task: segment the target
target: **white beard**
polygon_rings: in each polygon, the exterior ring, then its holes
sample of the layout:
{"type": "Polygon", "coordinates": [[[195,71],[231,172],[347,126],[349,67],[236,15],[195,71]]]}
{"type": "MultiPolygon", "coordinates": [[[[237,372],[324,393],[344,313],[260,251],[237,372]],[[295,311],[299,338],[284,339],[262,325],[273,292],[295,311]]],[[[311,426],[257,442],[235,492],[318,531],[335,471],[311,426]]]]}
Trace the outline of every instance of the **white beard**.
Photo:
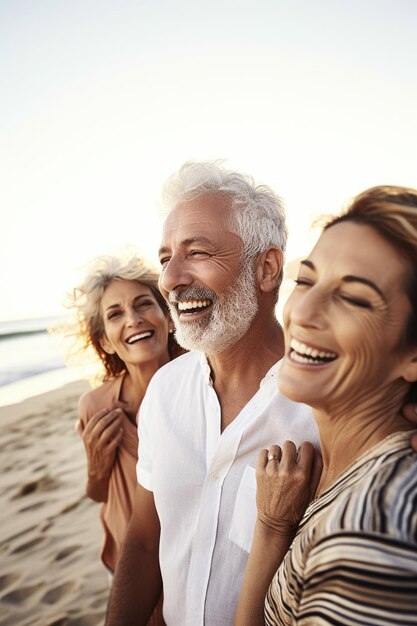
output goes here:
{"type": "Polygon", "coordinates": [[[220,353],[235,343],[246,334],[258,310],[256,282],[253,266],[253,260],[245,264],[236,281],[224,294],[218,295],[210,289],[189,287],[169,293],[169,305],[176,329],[175,338],[182,347],[189,350],[198,350],[208,354],[220,353]],[[213,303],[210,318],[184,322],[181,321],[176,307],[173,303],[179,300],[210,299],[213,303]]]}

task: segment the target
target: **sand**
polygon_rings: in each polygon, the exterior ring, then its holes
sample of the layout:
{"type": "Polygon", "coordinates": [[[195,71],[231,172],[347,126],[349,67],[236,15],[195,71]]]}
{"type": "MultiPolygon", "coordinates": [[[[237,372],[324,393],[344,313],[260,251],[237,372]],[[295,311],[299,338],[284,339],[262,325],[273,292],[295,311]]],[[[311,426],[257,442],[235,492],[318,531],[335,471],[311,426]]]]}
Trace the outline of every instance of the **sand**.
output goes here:
{"type": "Polygon", "coordinates": [[[77,399],[89,385],[84,380],[68,384],[61,388],[0,409],[0,448],[1,452],[0,479],[1,506],[0,511],[0,624],[27,626],[91,626],[103,624],[108,595],[108,578],[99,558],[102,532],[98,518],[99,506],[85,496],[86,459],[82,441],[74,430],[77,413],[77,399]]]}

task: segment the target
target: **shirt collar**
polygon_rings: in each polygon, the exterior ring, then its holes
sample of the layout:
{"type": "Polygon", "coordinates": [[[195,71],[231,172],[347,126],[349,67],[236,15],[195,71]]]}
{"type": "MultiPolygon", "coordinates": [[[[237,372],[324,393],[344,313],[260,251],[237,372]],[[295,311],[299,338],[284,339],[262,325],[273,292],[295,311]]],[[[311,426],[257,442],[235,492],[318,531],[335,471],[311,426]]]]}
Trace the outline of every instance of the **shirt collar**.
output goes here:
{"type": "MultiPolygon", "coordinates": [[[[199,352],[199,360],[205,381],[208,385],[213,386],[213,382],[211,376],[211,369],[206,356],[203,352],[199,352]]],[[[261,388],[267,381],[276,377],[280,368],[283,359],[273,364],[259,384],[261,388]]]]}
{"type": "Polygon", "coordinates": [[[211,369],[206,356],[203,352],[199,352],[199,360],[205,381],[208,385],[213,386],[213,384],[211,376],[211,369]]]}

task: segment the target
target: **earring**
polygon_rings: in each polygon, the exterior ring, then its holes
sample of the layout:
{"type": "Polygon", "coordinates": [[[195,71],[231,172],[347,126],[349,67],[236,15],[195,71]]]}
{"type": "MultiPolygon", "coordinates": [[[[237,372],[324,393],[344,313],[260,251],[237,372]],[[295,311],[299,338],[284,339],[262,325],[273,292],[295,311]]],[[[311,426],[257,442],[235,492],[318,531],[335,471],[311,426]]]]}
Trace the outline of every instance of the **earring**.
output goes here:
{"type": "Polygon", "coordinates": [[[172,334],[173,333],[173,329],[169,329],[169,334],[172,334]]]}

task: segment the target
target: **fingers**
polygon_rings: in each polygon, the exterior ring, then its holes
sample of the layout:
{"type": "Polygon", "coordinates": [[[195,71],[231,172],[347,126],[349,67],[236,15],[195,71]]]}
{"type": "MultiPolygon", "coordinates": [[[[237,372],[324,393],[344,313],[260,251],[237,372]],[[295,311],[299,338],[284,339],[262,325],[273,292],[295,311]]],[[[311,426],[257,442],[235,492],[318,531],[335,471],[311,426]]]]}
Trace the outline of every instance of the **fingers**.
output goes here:
{"type": "Polygon", "coordinates": [[[81,437],[84,429],[84,426],[81,420],[79,419],[75,422],[74,427],[75,430],[81,437]]]}
{"type": "Polygon", "coordinates": [[[264,470],[266,466],[268,458],[268,452],[270,452],[266,449],[262,449],[259,453],[256,466],[256,472],[259,473],[264,470]]]}
{"type": "Polygon", "coordinates": [[[110,411],[107,409],[103,409],[95,414],[87,423],[83,431],[82,435],[84,440],[92,438],[94,433],[100,433],[105,426],[108,422],[107,421],[101,422],[105,417],[107,417],[110,411]]]}
{"type": "Polygon", "coordinates": [[[272,445],[269,450],[267,457],[267,463],[271,465],[271,467],[278,465],[282,457],[282,451],[280,446],[276,445],[272,445]]]}
{"type": "Polygon", "coordinates": [[[269,463],[271,466],[278,465],[278,463],[281,458],[281,448],[277,445],[273,445],[269,450],[265,449],[261,450],[258,456],[257,465],[257,471],[262,472],[266,469],[269,463]]]}
{"type": "Polygon", "coordinates": [[[88,423],[83,434],[84,439],[90,442],[96,441],[104,435],[108,435],[107,431],[114,433],[121,425],[122,421],[123,411],[119,408],[111,410],[104,409],[95,414],[88,423]]]}
{"type": "Polygon", "coordinates": [[[100,445],[104,446],[108,444],[113,441],[117,436],[118,438],[120,433],[123,433],[123,429],[122,429],[119,421],[115,420],[104,430],[102,432],[100,436],[99,441],[100,445]]]}
{"type": "Polygon", "coordinates": [[[310,472],[312,468],[314,461],[316,453],[314,446],[311,442],[306,441],[301,443],[300,447],[298,448],[296,461],[299,466],[306,471],[310,472]]]}
{"type": "Polygon", "coordinates": [[[414,434],[411,438],[411,445],[415,452],[416,451],[417,453],[417,434],[414,434]]]}
{"type": "MultiPolygon", "coordinates": [[[[315,462],[316,453],[312,444],[308,442],[303,442],[298,449],[292,441],[285,441],[281,446],[273,445],[267,450],[262,450],[258,456],[256,476],[257,480],[257,487],[256,498],[258,517],[262,527],[278,536],[292,537],[311,498],[312,491],[313,469],[315,462]]],[[[314,486],[317,482],[314,473],[314,486]]]]}
{"type": "Polygon", "coordinates": [[[116,417],[122,414],[122,410],[119,408],[109,409],[105,408],[97,412],[89,421],[86,427],[92,430],[97,426],[101,425],[104,427],[109,423],[116,417]]]}
{"type": "Polygon", "coordinates": [[[116,456],[117,450],[123,438],[122,420],[123,412],[119,409],[114,410],[102,410],[91,419],[87,425],[83,433],[83,441],[87,456],[88,472],[90,480],[101,480],[109,476],[113,468],[116,456]]]}
{"type": "MultiPolygon", "coordinates": [[[[283,443],[282,449],[277,445],[272,445],[269,450],[261,451],[266,453],[264,461],[266,470],[269,473],[273,473],[280,468],[283,471],[290,470],[297,462],[297,448],[293,442],[288,440],[283,443]]],[[[303,463],[306,455],[303,452],[303,463]]]]}
{"type": "Polygon", "coordinates": [[[405,405],[402,409],[402,413],[405,418],[411,422],[417,425],[417,403],[411,404],[413,403],[410,403],[405,405]]]}
{"type": "Polygon", "coordinates": [[[282,455],[280,463],[280,467],[281,467],[283,471],[290,471],[294,466],[297,462],[297,449],[295,445],[292,441],[284,441],[282,448],[282,455]]]}
{"type": "MultiPolygon", "coordinates": [[[[282,448],[277,445],[272,445],[269,450],[262,450],[259,454],[257,468],[266,470],[270,473],[275,473],[278,469],[281,471],[292,471],[296,466],[305,473],[312,476],[315,480],[320,477],[322,466],[321,456],[315,449],[311,442],[302,442],[298,449],[292,441],[284,441],[282,448]]],[[[417,435],[416,437],[416,445],[417,443],[417,435]]]]}
{"type": "Polygon", "coordinates": [[[104,445],[108,446],[106,448],[109,453],[113,451],[116,447],[117,448],[123,437],[123,429],[119,428],[119,430],[111,435],[111,437],[105,441],[103,441],[103,445],[104,445]]]}
{"type": "Polygon", "coordinates": [[[323,461],[321,453],[315,450],[314,451],[313,467],[311,474],[312,478],[311,479],[311,500],[315,497],[320,480],[321,475],[323,467],[323,461]]]}

